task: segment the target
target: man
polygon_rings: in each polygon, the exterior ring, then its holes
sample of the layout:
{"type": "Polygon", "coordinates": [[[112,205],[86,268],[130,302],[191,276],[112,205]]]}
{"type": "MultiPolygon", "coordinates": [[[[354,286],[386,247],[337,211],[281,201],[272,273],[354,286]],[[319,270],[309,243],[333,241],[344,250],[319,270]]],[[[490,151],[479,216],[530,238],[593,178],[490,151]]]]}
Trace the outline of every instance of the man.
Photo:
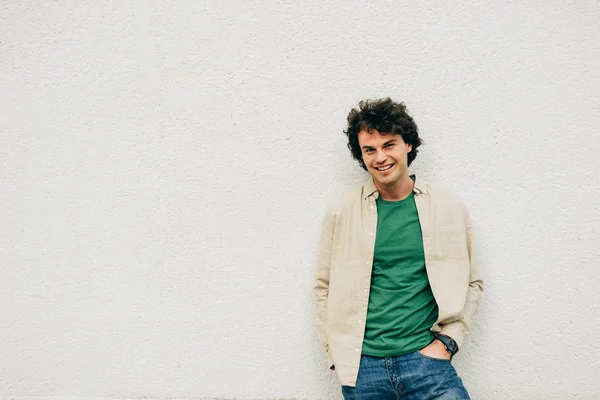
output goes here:
{"type": "Polygon", "coordinates": [[[348,114],[346,134],[351,155],[372,176],[365,184],[341,196],[328,209],[323,223],[316,278],[316,326],[328,357],[329,367],[337,372],[345,399],[375,400],[396,399],[470,399],[451,362],[452,357],[461,347],[479,303],[483,287],[474,256],[471,221],[460,199],[451,192],[429,184],[407,171],[421,143],[415,121],[407,114],[405,104],[386,99],[363,101],[348,114]]]}

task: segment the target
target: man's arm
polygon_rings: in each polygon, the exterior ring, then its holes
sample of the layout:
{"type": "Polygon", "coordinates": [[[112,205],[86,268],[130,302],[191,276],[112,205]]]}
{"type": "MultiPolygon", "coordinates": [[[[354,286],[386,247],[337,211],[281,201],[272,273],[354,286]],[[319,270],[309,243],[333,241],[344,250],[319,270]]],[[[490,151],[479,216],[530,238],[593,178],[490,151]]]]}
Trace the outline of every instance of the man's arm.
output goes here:
{"type": "Polygon", "coordinates": [[[330,268],[334,229],[335,225],[335,215],[328,210],[323,220],[319,245],[314,289],[316,296],[316,314],[315,323],[320,342],[321,342],[327,354],[329,368],[334,370],[334,365],[329,350],[326,328],[328,311],[328,304],[330,268]]]}
{"type": "Polygon", "coordinates": [[[470,269],[469,286],[462,314],[462,319],[446,324],[441,327],[441,333],[453,338],[457,343],[460,350],[464,337],[469,333],[471,323],[481,300],[483,288],[483,282],[479,274],[476,257],[476,250],[473,244],[473,237],[472,222],[467,210],[463,204],[463,210],[465,219],[467,246],[470,262],[470,269]]]}

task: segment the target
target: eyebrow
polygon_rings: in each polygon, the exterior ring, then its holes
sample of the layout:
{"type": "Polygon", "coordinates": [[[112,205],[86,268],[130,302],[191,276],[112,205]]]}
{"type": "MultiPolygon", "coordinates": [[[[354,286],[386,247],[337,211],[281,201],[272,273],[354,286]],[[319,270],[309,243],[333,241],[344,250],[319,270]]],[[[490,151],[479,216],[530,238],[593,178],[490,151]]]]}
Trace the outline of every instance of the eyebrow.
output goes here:
{"type": "MultiPolygon", "coordinates": [[[[398,140],[394,138],[387,141],[382,145],[385,146],[389,144],[393,143],[397,141],[398,140]]],[[[365,150],[369,149],[373,149],[373,147],[371,146],[362,146],[362,149],[365,150]]]]}

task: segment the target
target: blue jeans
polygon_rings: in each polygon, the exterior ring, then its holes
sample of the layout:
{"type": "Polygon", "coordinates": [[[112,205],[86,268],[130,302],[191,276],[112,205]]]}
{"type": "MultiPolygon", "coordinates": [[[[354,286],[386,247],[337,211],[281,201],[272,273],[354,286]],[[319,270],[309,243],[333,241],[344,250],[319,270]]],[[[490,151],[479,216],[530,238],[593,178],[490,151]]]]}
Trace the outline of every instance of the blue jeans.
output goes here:
{"type": "Polygon", "coordinates": [[[342,386],[342,392],[345,400],[429,400],[461,400],[470,399],[467,392],[450,361],[428,357],[418,352],[414,352],[403,356],[382,358],[363,355],[361,357],[356,387],[342,386]]]}

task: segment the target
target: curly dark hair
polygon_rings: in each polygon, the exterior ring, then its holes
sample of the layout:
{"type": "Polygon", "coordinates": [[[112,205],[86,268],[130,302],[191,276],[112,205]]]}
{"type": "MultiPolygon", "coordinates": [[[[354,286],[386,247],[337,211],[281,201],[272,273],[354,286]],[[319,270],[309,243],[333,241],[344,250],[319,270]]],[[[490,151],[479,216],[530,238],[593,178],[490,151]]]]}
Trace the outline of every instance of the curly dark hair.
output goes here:
{"type": "Polygon", "coordinates": [[[362,152],[359,143],[358,136],[359,132],[365,130],[369,132],[376,130],[382,134],[397,134],[401,135],[405,143],[412,145],[412,149],[408,154],[408,158],[407,162],[409,166],[416,157],[418,151],[417,148],[422,144],[422,140],[419,136],[418,132],[418,128],[413,118],[407,114],[405,104],[392,101],[388,96],[387,98],[372,100],[364,100],[359,103],[357,107],[352,109],[348,115],[347,120],[347,128],[344,132],[348,138],[348,147],[353,157],[363,169],[367,170],[362,157],[362,152]]]}

